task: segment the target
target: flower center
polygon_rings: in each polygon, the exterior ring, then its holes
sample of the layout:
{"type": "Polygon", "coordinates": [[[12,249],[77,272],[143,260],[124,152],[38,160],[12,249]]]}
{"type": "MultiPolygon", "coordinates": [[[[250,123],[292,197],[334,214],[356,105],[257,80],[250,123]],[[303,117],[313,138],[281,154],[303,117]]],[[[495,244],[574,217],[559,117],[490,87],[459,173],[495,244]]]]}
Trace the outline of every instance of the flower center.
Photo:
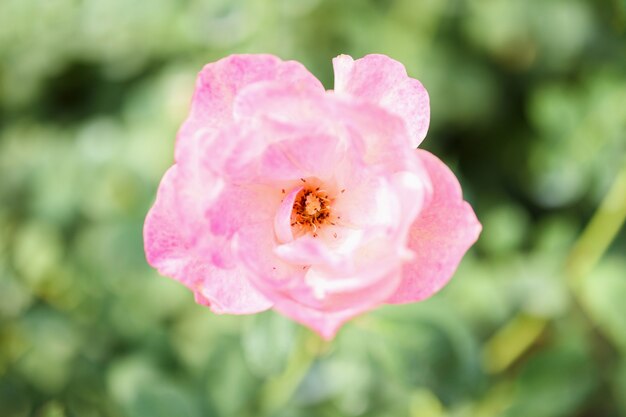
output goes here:
{"type": "Polygon", "coordinates": [[[328,195],[327,191],[323,190],[319,187],[314,188],[308,187],[301,190],[296,197],[291,217],[292,221],[291,225],[299,228],[304,233],[312,231],[314,236],[319,228],[324,224],[328,223],[333,224],[330,220],[331,210],[331,200],[328,195]]]}
{"type": "Polygon", "coordinates": [[[303,214],[310,217],[315,218],[320,215],[321,212],[324,206],[325,209],[325,201],[317,195],[312,193],[308,193],[304,199],[304,203],[303,214]]]}

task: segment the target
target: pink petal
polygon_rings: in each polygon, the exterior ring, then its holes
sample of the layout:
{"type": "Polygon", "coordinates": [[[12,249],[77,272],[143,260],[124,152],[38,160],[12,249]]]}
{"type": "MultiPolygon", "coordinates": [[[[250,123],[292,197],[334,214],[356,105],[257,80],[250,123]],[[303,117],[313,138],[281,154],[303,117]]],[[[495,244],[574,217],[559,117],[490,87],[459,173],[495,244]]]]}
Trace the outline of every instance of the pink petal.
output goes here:
{"type": "Polygon", "coordinates": [[[293,208],[296,198],[300,191],[302,191],[303,187],[296,187],[287,194],[284,197],[274,218],[274,229],[278,242],[282,243],[292,241],[294,237],[292,232],[291,219],[293,208]]]}
{"type": "Polygon", "coordinates": [[[327,123],[319,118],[320,112],[324,111],[326,92],[314,85],[273,82],[261,82],[247,87],[240,92],[233,104],[234,120],[247,122],[261,119],[265,119],[277,123],[303,127],[303,124],[313,128],[317,125],[327,123]]]}
{"type": "Polygon", "coordinates": [[[275,255],[273,250],[276,245],[271,223],[259,222],[248,226],[238,231],[234,238],[234,246],[239,259],[250,273],[250,281],[275,307],[275,300],[289,300],[292,289],[304,280],[305,270],[302,266],[286,263],[275,255]]]}
{"type": "MultiPolygon", "coordinates": [[[[186,223],[195,219],[200,220],[204,218],[204,213],[206,209],[220,192],[223,186],[223,180],[212,171],[203,159],[204,155],[210,147],[216,135],[207,131],[203,131],[178,144],[176,159],[176,179],[173,188],[177,207],[185,213],[178,213],[186,223]]],[[[193,225],[194,230],[197,225],[193,225]]]]}
{"type": "Polygon", "coordinates": [[[269,145],[260,160],[259,174],[262,178],[280,180],[291,180],[300,178],[315,177],[322,180],[329,179],[344,155],[342,151],[343,147],[339,138],[323,134],[301,132],[296,138],[291,138],[269,145]]]}
{"type": "MultiPolygon", "coordinates": [[[[253,274],[253,283],[272,303],[274,309],[291,318],[311,327],[320,333],[324,337],[331,339],[342,323],[359,313],[373,307],[372,305],[355,309],[340,311],[323,311],[323,304],[314,298],[310,288],[306,286],[305,278],[308,267],[285,262],[273,253],[274,243],[270,230],[265,223],[259,223],[241,230],[237,235],[236,244],[237,252],[245,265],[253,274]]],[[[384,298],[386,293],[380,293],[384,298]]]]}
{"type": "Polygon", "coordinates": [[[346,94],[373,102],[402,118],[409,133],[411,146],[416,148],[425,137],[428,129],[430,112],[428,93],[420,82],[408,76],[404,67],[401,63],[383,55],[368,55],[355,61],[347,55],[341,55],[333,59],[335,75],[335,91],[339,94],[346,94]]]}
{"type": "Polygon", "coordinates": [[[205,66],[199,74],[197,80],[189,117],[179,132],[179,140],[183,140],[188,136],[201,129],[211,129],[218,128],[232,121],[232,107],[234,99],[242,88],[255,83],[267,81],[275,81],[289,85],[316,88],[323,91],[323,85],[301,64],[294,61],[282,61],[278,57],[270,55],[245,55],[232,55],[205,66]]]}
{"type": "Polygon", "coordinates": [[[198,276],[194,290],[196,302],[209,306],[214,313],[221,314],[252,314],[264,311],[272,307],[271,303],[250,285],[247,271],[240,266],[227,270],[218,268],[205,264],[196,264],[190,263],[185,270],[186,276],[198,276]]]}
{"type": "Polygon", "coordinates": [[[373,309],[382,303],[384,299],[388,297],[396,287],[400,276],[399,271],[393,270],[386,276],[381,277],[372,285],[356,290],[335,293],[324,299],[309,299],[286,297],[275,297],[273,308],[288,317],[310,327],[327,340],[332,339],[341,326],[348,320],[365,312],[373,309]]]}
{"type": "Polygon", "coordinates": [[[285,302],[274,306],[274,309],[287,317],[313,329],[317,333],[325,340],[332,340],[343,324],[358,315],[368,310],[365,309],[352,311],[348,310],[330,313],[311,309],[294,302],[285,301],[285,302]]]}
{"type": "Polygon", "coordinates": [[[343,324],[351,319],[368,310],[356,310],[352,311],[348,310],[330,313],[308,308],[297,303],[286,300],[274,306],[274,309],[285,316],[302,324],[312,329],[321,336],[324,340],[332,340],[343,324]]]}
{"type": "Polygon", "coordinates": [[[273,180],[283,181],[306,177],[329,178],[345,153],[346,147],[335,133],[336,129],[333,114],[324,104],[325,93],[308,89],[296,89],[295,94],[291,85],[278,85],[274,83],[259,83],[242,90],[235,101],[235,114],[242,118],[216,132],[204,129],[177,143],[177,162],[202,160],[201,165],[208,171],[234,182],[266,182],[273,180]]]}
{"type": "Polygon", "coordinates": [[[411,227],[408,244],[409,248],[415,253],[415,259],[403,267],[403,281],[395,293],[387,302],[391,303],[404,303],[417,301],[427,298],[442,288],[449,280],[455,271],[465,253],[477,239],[482,228],[469,204],[462,199],[462,193],[458,181],[448,167],[431,153],[423,150],[417,150],[418,155],[430,176],[433,187],[433,195],[431,201],[422,211],[411,227]]]}
{"type": "Polygon", "coordinates": [[[247,127],[247,140],[242,142],[243,146],[255,146],[258,165],[254,168],[260,179],[289,180],[308,177],[329,178],[347,150],[338,127],[341,120],[341,115],[329,108],[325,92],[310,88],[304,88],[287,84],[267,83],[259,83],[242,90],[234,104],[234,111],[236,120],[247,127]]]}
{"type": "Polygon", "coordinates": [[[389,182],[386,177],[374,177],[366,179],[359,184],[354,184],[343,192],[337,195],[336,200],[333,204],[333,211],[341,217],[340,223],[346,224],[347,226],[362,229],[371,228],[375,226],[392,226],[396,224],[401,215],[398,197],[393,191],[389,182]]]}
{"type": "Polygon", "coordinates": [[[171,275],[184,269],[189,257],[188,244],[187,239],[181,235],[181,229],[178,221],[180,218],[178,208],[175,201],[177,174],[177,166],[175,165],[168,169],[160,183],[155,203],[147,215],[144,226],[144,239],[145,251],[148,263],[157,269],[162,275],[171,275]]]}
{"type": "Polygon", "coordinates": [[[269,237],[274,240],[273,225],[274,217],[280,206],[283,195],[280,188],[255,184],[227,184],[206,212],[206,217],[210,224],[211,233],[231,238],[237,232],[248,228],[259,223],[266,224],[270,231],[269,237]]]}
{"type": "Polygon", "coordinates": [[[185,213],[185,207],[180,205],[176,197],[180,186],[177,165],[168,170],[161,181],[155,203],[147,215],[144,227],[144,241],[146,256],[149,264],[156,268],[161,274],[175,278],[195,292],[198,299],[210,304],[213,311],[220,313],[244,314],[262,311],[271,307],[271,303],[252,288],[242,271],[238,268],[224,270],[216,267],[211,253],[205,253],[203,248],[210,247],[216,249],[226,242],[208,233],[208,224],[185,213]]]}
{"type": "MultiPolygon", "coordinates": [[[[272,301],[274,309],[287,316],[313,329],[326,339],[331,339],[344,322],[364,312],[371,310],[384,303],[398,286],[401,277],[400,272],[400,267],[385,271],[383,269],[395,264],[381,264],[379,270],[363,270],[352,276],[333,275],[329,276],[313,267],[297,268],[291,270],[292,276],[287,275],[273,280],[262,280],[259,289],[272,301]],[[322,286],[318,286],[317,278],[322,286]]],[[[275,277],[280,277],[282,272],[274,270],[275,277]]],[[[284,264],[292,268],[293,264],[284,264]]]]}
{"type": "Polygon", "coordinates": [[[273,291],[280,291],[281,287],[290,285],[291,282],[302,279],[304,272],[300,266],[285,263],[274,254],[274,249],[277,243],[274,227],[274,218],[281,204],[282,190],[262,185],[229,185],[224,190],[215,203],[207,213],[208,218],[211,223],[211,229],[214,233],[232,238],[234,250],[239,260],[250,272],[250,282],[265,295],[270,296],[273,291]]]}
{"type": "Polygon", "coordinates": [[[291,318],[314,329],[324,338],[331,339],[342,324],[351,318],[384,303],[399,285],[401,261],[389,262],[383,259],[378,268],[361,269],[353,276],[336,275],[323,277],[323,282],[332,284],[331,278],[351,284],[344,288],[340,286],[327,286],[331,290],[324,294],[316,293],[316,285],[311,280],[311,272],[316,269],[300,263],[314,261],[330,266],[337,266],[334,259],[327,259],[328,253],[313,245],[310,239],[296,240],[288,244],[277,247],[272,235],[272,229],[265,223],[258,223],[242,229],[238,232],[236,242],[237,253],[246,266],[253,274],[251,278],[254,285],[273,305],[274,309],[291,318]],[[279,256],[271,251],[275,246],[279,256]],[[399,265],[391,271],[384,269],[399,265]]]}
{"type": "Polygon", "coordinates": [[[269,290],[268,296],[273,302],[276,310],[312,328],[326,338],[332,338],[340,326],[348,319],[383,304],[399,285],[401,277],[402,257],[401,250],[396,250],[384,239],[375,239],[369,243],[366,257],[358,256],[358,252],[363,246],[358,247],[355,253],[343,254],[335,252],[326,247],[322,239],[305,236],[288,243],[278,246],[275,251],[279,258],[293,265],[305,265],[306,271],[303,278],[292,280],[279,291],[269,290]]]}
{"type": "Polygon", "coordinates": [[[417,218],[422,209],[430,203],[433,193],[432,184],[428,175],[421,163],[413,172],[405,171],[397,173],[392,177],[392,183],[397,195],[402,212],[398,227],[409,231],[413,220],[417,218]]]}
{"type": "Polygon", "coordinates": [[[281,259],[291,264],[298,265],[320,265],[341,269],[346,269],[345,262],[346,260],[337,253],[332,251],[324,244],[323,240],[314,238],[309,235],[306,235],[278,246],[274,250],[275,254],[281,259]]]}
{"type": "Polygon", "coordinates": [[[258,154],[261,148],[266,147],[257,173],[261,177],[280,179],[314,176],[324,179],[332,176],[340,183],[359,182],[362,177],[362,166],[367,165],[381,173],[409,169],[414,159],[406,149],[409,142],[403,120],[377,105],[364,101],[339,97],[332,92],[324,94],[316,90],[272,83],[258,83],[242,90],[234,104],[235,118],[243,124],[252,125],[246,139],[234,139],[244,147],[241,152],[254,153],[248,149],[253,146],[258,154]]]}
{"type": "Polygon", "coordinates": [[[340,171],[336,173],[339,177],[347,177],[356,181],[361,181],[364,177],[365,168],[371,171],[365,175],[371,175],[372,171],[376,171],[381,175],[387,175],[394,172],[414,169],[415,160],[412,156],[408,145],[409,141],[403,122],[401,118],[378,106],[368,102],[332,95],[328,101],[331,103],[331,114],[339,115],[351,147],[349,156],[353,158],[360,157],[359,164],[343,164],[338,168],[350,171],[346,173],[340,171]]]}

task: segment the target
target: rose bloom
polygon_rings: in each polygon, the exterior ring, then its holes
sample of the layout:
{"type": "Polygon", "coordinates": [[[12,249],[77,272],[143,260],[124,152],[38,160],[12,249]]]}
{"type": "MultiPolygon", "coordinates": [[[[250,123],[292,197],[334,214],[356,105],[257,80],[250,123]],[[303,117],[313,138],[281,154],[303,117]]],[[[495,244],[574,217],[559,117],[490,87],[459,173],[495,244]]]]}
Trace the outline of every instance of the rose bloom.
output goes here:
{"type": "Polygon", "coordinates": [[[429,96],[420,82],[407,76],[404,65],[383,55],[369,55],[355,61],[345,54],[334,59],[335,89],[327,91],[301,64],[268,55],[234,55],[205,66],[198,76],[190,113],[177,135],[174,164],[163,176],[155,203],[146,218],[144,233],[146,260],[162,274],[180,281],[194,292],[196,301],[221,314],[254,314],[271,308],[315,330],[329,340],[346,320],[385,303],[405,303],[424,300],[447,284],[467,249],[477,240],[481,227],[470,205],[463,200],[460,185],[452,172],[433,154],[417,148],[426,135],[429,122],[429,96]]]}

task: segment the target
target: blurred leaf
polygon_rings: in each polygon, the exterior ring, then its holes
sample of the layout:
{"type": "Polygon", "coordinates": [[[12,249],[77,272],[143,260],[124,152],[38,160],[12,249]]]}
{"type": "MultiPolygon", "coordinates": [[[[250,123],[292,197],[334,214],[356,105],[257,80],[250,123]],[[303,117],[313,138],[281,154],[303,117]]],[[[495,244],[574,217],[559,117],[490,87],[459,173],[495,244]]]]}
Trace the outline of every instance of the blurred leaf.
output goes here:
{"type": "Polygon", "coordinates": [[[527,361],[524,365],[516,382],[517,386],[516,397],[511,407],[504,415],[508,417],[526,416],[547,417],[569,416],[576,412],[585,401],[597,385],[597,374],[589,356],[577,346],[564,345],[547,350],[538,354],[527,361]]]}
{"type": "MultiPolygon", "coordinates": [[[[0,270],[0,274],[2,278],[0,281],[0,318],[16,317],[26,309],[32,303],[32,297],[30,292],[24,284],[17,280],[15,276],[7,271],[0,270]]],[[[1,263],[0,268],[2,268],[1,263]]]]}
{"type": "Polygon", "coordinates": [[[65,417],[66,414],[62,405],[56,402],[49,402],[37,413],[37,417],[65,417]]]}
{"type": "Polygon", "coordinates": [[[582,281],[581,294],[587,312],[602,331],[621,350],[622,354],[626,354],[626,302],[626,281],[625,277],[626,263],[623,258],[610,258],[599,264],[593,272],[582,281]]]}
{"type": "Polygon", "coordinates": [[[418,390],[413,393],[411,397],[410,410],[410,417],[444,417],[445,412],[441,403],[433,393],[427,390],[418,390]]]}
{"type": "Polygon", "coordinates": [[[72,361],[78,350],[81,336],[66,318],[50,309],[41,308],[30,312],[20,320],[21,330],[24,335],[26,346],[22,355],[17,362],[17,367],[26,380],[44,392],[55,393],[61,391],[71,376],[71,367],[72,361]]]}
{"type": "Polygon", "coordinates": [[[619,366],[616,370],[613,387],[613,396],[618,400],[618,405],[622,411],[623,414],[626,414],[626,397],[622,394],[626,392],[626,362],[623,358],[619,366]]]}
{"type": "Polygon", "coordinates": [[[189,392],[185,388],[164,382],[160,383],[154,382],[142,385],[139,389],[137,396],[130,406],[128,414],[132,417],[136,416],[167,417],[177,416],[184,417],[200,417],[201,414],[189,392]]]}
{"type": "Polygon", "coordinates": [[[268,377],[282,372],[286,366],[289,354],[294,347],[296,325],[290,320],[281,315],[274,312],[266,312],[254,316],[249,319],[246,327],[242,335],[242,344],[246,360],[253,372],[260,377],[268,377]]]}
{"type": "Polygon", "coordinates": [[[209,403],[211,407],[216,409],[217,415],[225,417],[237,415],[241,415],[244,411],[258,388],[257,381],[247,367],[243,354],[238,345],[231,340],[230,343],[224,344],[217,353],[214,361],[210,364],[209,371],[209,376],[206,382],[205,392],[209,403]]]}
{"type": "Polygon", "coordinates": [[[298,333],[297,342],[289,357],[287,366],[284,372],[269,379],[263,387],[262,396],[262,402],[260,405],[263,415],[271,416],[285,406],[290,400],[312,368],[323,347],[323,342],[319,335],[315,334],[308,330],[300,329],[298,333]]]}
{"type": "Polygon", "coordinates": [[[36,293],[45,279],[47,278],[47,273],[57,265],[62,255],[63,247],[59,230],[52,225],[42,222],[34,221],[25,225],[19,233],[15,243],[14,262],[18,271],[32,291],[36,293]]]}
{"type": "Polygon", "coordinates": [[[496,255],[509,252],[518,249],[524,242],[528,231],[529,219],[525,211],[520,206],[508,206],[504,204],[499,204],[482,217],[483,228],[480,243],[483,247],[496,255]]]}

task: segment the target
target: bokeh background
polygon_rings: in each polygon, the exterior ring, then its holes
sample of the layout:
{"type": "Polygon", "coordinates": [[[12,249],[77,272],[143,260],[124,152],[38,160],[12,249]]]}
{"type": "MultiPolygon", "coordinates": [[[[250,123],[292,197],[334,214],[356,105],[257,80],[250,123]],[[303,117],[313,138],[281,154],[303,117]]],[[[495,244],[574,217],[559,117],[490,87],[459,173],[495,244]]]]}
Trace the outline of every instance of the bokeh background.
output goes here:
{"type": "Polygon", "coordinates": [[[622,227],[626,213],[626,2],[619,0],[149,0],[0,0],[0,417],[161,417],[246,416],[577,417],[626,416],[626,234],[622,227]],[[271,312],[255,316],[217,316],[195,303],[188,290],[148,268],[143,255],[142,224],[162,174],[172,162],[175,133],[187,112],[196,74],[206,62],[240,52],[263,52],[301,61],[332,89],[331,58],[343,52],[358,57],[373,51],[399,59],[429,89],[432,105],[431,129],[423,146],[439,155],[453,168],[485,228],[480,240],[466,257],[451,284],[430,300],[418,304],[386,307],[348,323],[333,343],[323,343],[309,331],[271,312]]]}

